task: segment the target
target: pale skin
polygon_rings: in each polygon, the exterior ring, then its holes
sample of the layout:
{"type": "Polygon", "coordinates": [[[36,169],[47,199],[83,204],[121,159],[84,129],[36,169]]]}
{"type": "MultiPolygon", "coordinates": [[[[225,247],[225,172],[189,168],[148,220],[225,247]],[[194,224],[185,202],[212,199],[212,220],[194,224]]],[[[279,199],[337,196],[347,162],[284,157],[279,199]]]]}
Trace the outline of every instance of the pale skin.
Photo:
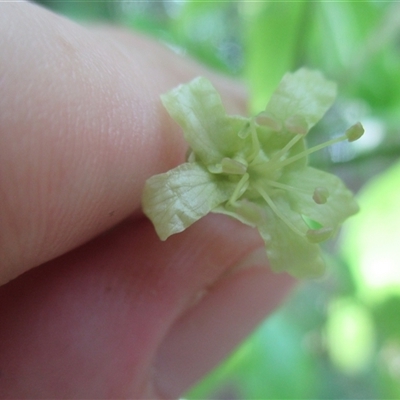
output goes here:
{"type": "Polygon", "coordinates": [[[163,109],[158,95],[199,75],[207,76],[220,92],[229,112],[244,112],[246,96],[241,86],[175,54],[161,45],[139,35],[112,28],[86,28],[29,3],[9,3],[0,4],[0,282],[0,398],[177,398],[227,355],[270,313],[281,303],[293,285],[293,280],[285,274],[274,274],[269,269],[262,242],[256,231],[224,216],[209,215],[185,231],[162,242],[158,239],[151,224],[141,213],[141,194],[146,178],[176,166],[184,160],[186,145],[179,129],[163,109]]]}

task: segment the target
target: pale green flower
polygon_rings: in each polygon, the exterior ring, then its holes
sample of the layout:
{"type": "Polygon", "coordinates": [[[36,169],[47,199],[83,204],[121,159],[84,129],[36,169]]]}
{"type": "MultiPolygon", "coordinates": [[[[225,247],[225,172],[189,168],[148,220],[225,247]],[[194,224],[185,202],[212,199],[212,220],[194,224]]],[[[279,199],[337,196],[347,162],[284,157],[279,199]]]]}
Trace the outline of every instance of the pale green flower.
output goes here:
{"type": "Polygon", "coordinates": [[[196,221],[210,212],[226,214],[258,229],[266,245],[266,250],[272,269],[276,271],[287,271],[296,276],[312,276],[320,274],[325,268],[318,243],[330,238],[346,218],[357,212],[358,207],[351,193],[337,176],[307,166],[308,154],[342,140],[355,140],[363,134],[363,127],[359,123],[347,130],[343,136],[310,149],[306,148],[305,135],[322,117],[334,101],[336,94],[336,85],[324,79],[319,72],[301,69],[292,74],[286,74],[263,112],[252,118],[227,115],[218,94],[209,81],[201,77],[177,88],[162,96],[162,101],[172,118],[180,124],[190,148],[187,162],[165,173],[151,177],[146,183],[143,195],[143,210],[153,223],[160,238],[164,241],[171,235],[182,231],[196,221]]]}

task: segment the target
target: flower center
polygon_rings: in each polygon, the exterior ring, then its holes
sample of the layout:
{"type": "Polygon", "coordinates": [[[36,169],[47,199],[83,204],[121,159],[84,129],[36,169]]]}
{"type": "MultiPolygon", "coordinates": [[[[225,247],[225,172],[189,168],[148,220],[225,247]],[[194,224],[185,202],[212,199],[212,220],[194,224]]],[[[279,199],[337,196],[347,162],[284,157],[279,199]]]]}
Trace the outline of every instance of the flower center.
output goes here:
{"type": "Polygon", "coordinates": [[[310,228],[307,232],[303,232],[291,222],[287,216],[277,207],[273,200],[274,194],[278,191],[292,192],[305,194],[310,196],[316,204],[324,204],[328,201],[329,195],[328,189],[324,187],[315,187],[312,194],[308,191],[279,182],[283,168],[311,154],[334,144],[347,140],[351,142],[360,138],[364,131],[362,125],[358,123],[347,129],[344,135],[302,151],[287,158],[288,153],[300,140],[304,138],[306,132],[298,133],[281,149],[275,153],[272,157],[268,158],[262,152],[258,137],[254,118],[252,118],[246,128],[238,134],[245,139],[250,133],[252,145],[251,151],[246,160],[239,161],[227,158],[223,159],[220,165],[220,173],[225,173],[231,175],[241,175],[241,176],[231,197],[228,201],[228,204],[233,207],[240,206],[237,202],[245,193],[257,193],[268,205],[278,218],[282,220],[293,232],[305,238],[312,243],[316,243],[328,239],[333,232],[333,228],[329,227],[324,227],[317,229],[310,228]]]}

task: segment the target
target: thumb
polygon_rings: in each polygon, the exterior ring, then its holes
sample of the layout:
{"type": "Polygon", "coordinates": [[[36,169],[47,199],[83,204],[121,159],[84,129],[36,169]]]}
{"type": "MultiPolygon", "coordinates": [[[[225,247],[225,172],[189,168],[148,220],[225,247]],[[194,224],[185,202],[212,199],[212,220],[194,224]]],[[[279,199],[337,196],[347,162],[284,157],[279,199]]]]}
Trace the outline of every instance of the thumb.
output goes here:
{"type": "Polygon", "coordinates": [[[234,109],[242,106],[244,96],[239,88],[226,79],[211,74],[191,61],[183,59],[160,45],[142,37],[109,30],[89,30],[32,4],[26,3],[4,3],[0,16],[0,88],[0,173],[0,285],[29,269],[64,253],[85,242],[139,210],[141,193],[145,181],[149,176],[168,169],[182,162],[186,149],[181,133],[162,108],[158,96],[179,83],[200,75],[208,75],[229,100],[228,108],[234,109]]]}

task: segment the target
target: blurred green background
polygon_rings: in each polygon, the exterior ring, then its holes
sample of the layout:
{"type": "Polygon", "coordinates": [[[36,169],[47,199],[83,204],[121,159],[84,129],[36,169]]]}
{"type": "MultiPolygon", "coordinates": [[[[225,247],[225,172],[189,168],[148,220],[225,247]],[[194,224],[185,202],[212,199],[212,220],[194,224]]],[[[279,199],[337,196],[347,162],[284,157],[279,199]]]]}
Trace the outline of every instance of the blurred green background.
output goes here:
{"type": "Polygon", "coordinates": [[[261,111],[284,73],[305,66],[321,70],[326,76],[339,84],[339,98],[322,122],[310,132],[309,142],[320,142],[360,119],[367,132],[362,139],[354,144],[336,145],[312,158],[312,164],[338,174],[357,195],[362,211],[346,223],[339,238],[325,248],[328,271],[323,279],[303,282],[282,308],[266,321],[223,363],[186,395],[189,399],[400,399],[400,77],[400,3],[395,1],[158,1],[64,1],[40,0],[42,5],[81,21],[106,21],[144,32],[170,44],[175,48],[222,72],[244,81],[250,89],[249,113],[261,111]]]}

